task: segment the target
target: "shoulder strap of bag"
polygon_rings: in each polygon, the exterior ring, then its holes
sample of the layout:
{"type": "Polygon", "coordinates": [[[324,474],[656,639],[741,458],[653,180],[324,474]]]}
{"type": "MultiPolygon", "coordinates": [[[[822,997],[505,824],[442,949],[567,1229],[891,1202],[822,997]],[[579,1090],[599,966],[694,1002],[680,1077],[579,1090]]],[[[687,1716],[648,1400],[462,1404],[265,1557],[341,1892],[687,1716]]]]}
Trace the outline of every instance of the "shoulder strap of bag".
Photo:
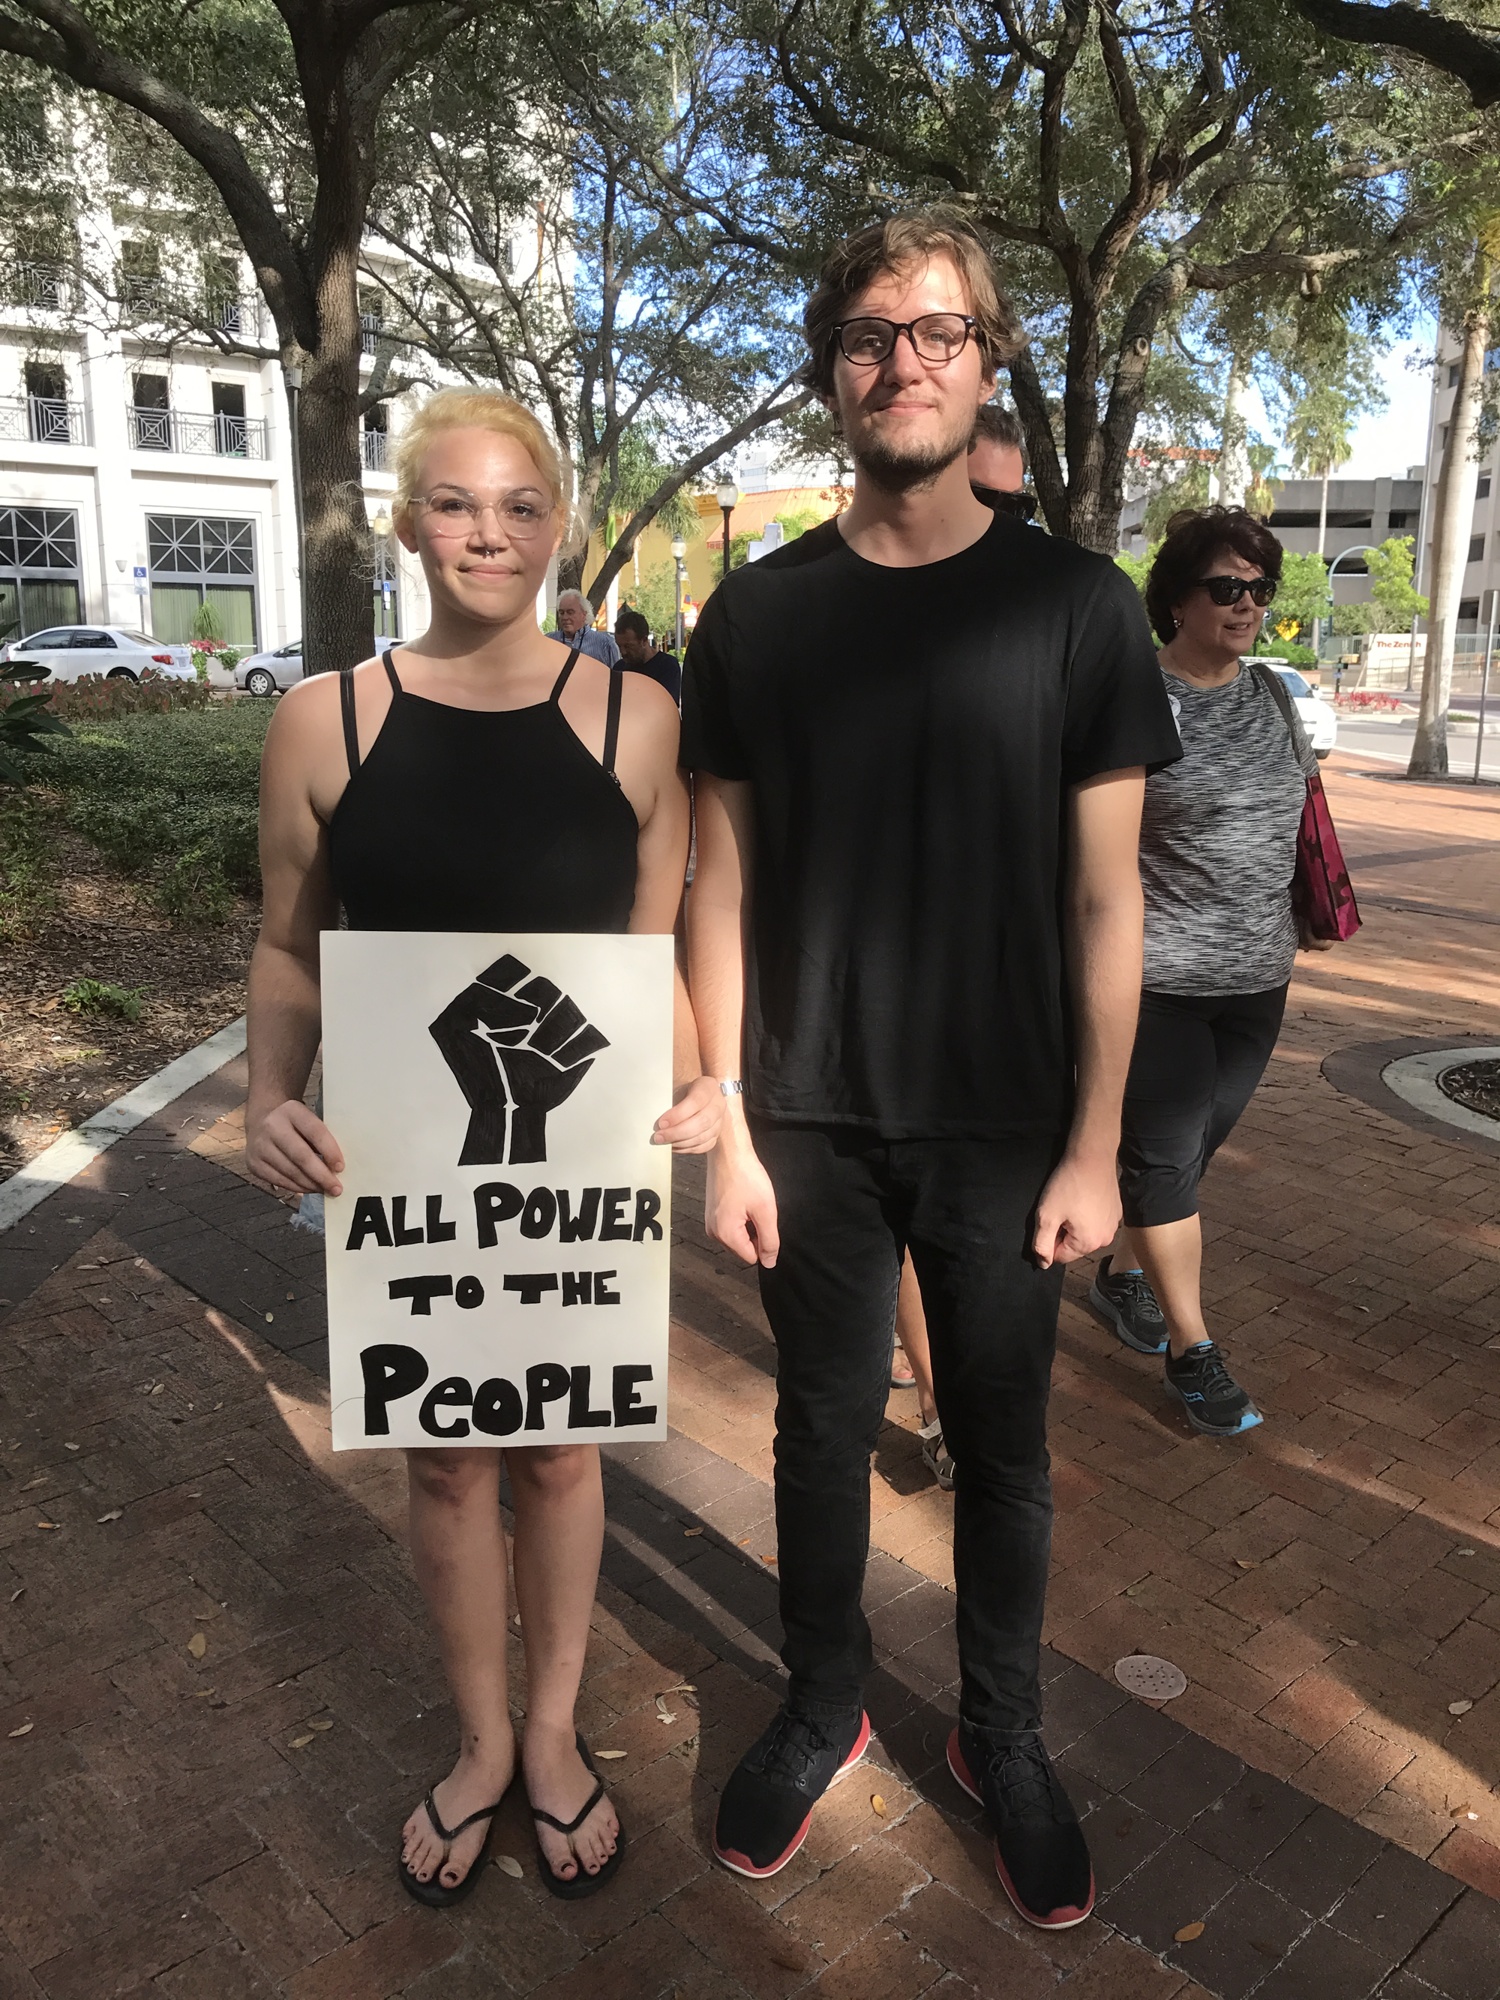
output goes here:
{"type": "Polygon", "coordinates": [[[1252,659],[1249,664],[1252,670],[1270,693],[1280,712],[1295,747],[1294,709],[1289,691],[1280,676],[1272,669],[1252,659]]]}

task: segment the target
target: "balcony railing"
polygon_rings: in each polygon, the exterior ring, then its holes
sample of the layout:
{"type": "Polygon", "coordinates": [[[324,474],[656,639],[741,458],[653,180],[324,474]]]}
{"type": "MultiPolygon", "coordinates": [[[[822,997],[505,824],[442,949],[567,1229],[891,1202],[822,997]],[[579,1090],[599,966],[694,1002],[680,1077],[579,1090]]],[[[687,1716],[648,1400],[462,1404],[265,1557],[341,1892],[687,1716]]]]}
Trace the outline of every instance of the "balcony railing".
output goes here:
{"type": "Polygon", "coordinates": [[[255,297],[236,297],[220,293],[209,297],[204,308],[209,326],[224,334],[255,336],[259,328],[259,300],[255,297]]]}
{"type": "Polygon", "coordinates": [[[44,444],[82,445],[88,442],[86,415],[83,405],[59,399],[29,395],[20,397],[0,398],[0,438],[44,444]]]}
{"type": "Polygon", "coordinates": [[[383,322],[379,316],[371,313],[360,313],[361,341],[361,353],[370,357],[376,353],[380,337],[383,331],[383,322]]]}
{"type": "Polygon", "coordinates": [[[264,420],[223,414],[193,414],[169,409],[131,407],[128,412],[132,450],[264,460],[267,456],[267,427],[264,420]]]}
{"type": "Polygon", "coordinates": [[[64,310],[67,305],[68,274],[65,265],[29,260],[21,260],[9,266],[6,273],[4,290],[8,302],[26,309],[53,311],[64,310]]]}
{"type": "Polygon", "coordinates": [[[366,429],[362,433],[362,457],[364,468],[371,471],[383,471],[387,469],[389,454],[389,435],[385,432],[366,429]]]}

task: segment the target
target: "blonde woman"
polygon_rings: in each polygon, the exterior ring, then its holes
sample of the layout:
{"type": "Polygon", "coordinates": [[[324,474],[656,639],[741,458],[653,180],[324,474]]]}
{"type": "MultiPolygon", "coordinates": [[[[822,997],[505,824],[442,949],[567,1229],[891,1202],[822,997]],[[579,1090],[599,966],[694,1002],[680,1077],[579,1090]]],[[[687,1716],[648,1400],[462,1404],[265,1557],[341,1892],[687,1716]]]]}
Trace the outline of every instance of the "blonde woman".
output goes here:
{"type": "MultiPolygon", "coordinates": [[[[334,1194],[343,1164],[336,1137],[301,1101],[319,1038],[318,939],[343,908],[354,929],[671,933],[678,912],[688,847],[689,805],[677,768],[678,713],[660,686],[558,645],[538,629],[534,606],[565,525],[560,466],[547,436],[527,410],[496,392],[453,390],[434,395],[401,438],[395,529],[422,562],[432,604],[428,631],[349,672],[309,678],[284,696],[266,739],[262,787],[263,924],[250,969],[250,1166],[273,1186],[334,1194]]],[[[518,1759],[506,1684],[506,1553],[498,1505],[499,1449],[408,1451],[411,1555],[438,1637],[462,1733],[457,1762],[402,1827],[398,1875],[413,1898],[439,1908],[461,1899],[476,1883],[498,1805],[520,1766],[535,1819],[542,1880],[560,1897],[591,1895],[617,1871],[626,1837],[573,1723],[602,1546],[603,1502],[597,1449],[570,1444],[505,1450],[515,1516],[513,1561],[528,1673],[526,1728],[518,1759]]],[[[718,1134],[723,1098],[700,1072],[691,1016],[678,982],[678,1102],[656,1122],[655,1142],[705,1151],[718,1134]]]]}

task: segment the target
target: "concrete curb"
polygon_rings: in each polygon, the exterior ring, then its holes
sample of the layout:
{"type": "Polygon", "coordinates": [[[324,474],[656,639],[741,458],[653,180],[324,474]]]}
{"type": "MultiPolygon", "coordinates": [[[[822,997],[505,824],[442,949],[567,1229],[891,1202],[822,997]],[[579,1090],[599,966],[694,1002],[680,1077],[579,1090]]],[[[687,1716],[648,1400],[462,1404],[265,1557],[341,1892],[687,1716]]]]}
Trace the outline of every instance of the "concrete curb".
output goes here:
{"type": "Polygon", "coordinates": [[[38,1156],[0,1184],[0,1232],[10,1228],[55,1191],[69,1182],[117,1141],[241,1053],[246,1048],[246,1020],[240,1017],[62,1136],[38,1156]]]}

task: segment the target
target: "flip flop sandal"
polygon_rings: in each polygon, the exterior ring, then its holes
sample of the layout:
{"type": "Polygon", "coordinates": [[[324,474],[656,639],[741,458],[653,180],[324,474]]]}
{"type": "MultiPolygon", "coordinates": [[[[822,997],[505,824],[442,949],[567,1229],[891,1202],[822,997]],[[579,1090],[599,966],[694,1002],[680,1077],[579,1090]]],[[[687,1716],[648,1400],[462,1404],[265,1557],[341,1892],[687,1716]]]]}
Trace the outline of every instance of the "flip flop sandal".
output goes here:
{"type": "Polygon", "coordinates": [[[417,1901],[431,1908],[448,1908],[460,1902],[473,1890],[486,1862],[493,1833],[493,1820],[503,1801],[504,1795],[490,1807],[472,1813],[451,1829],[444,1825],[435,1805],[433,1789],[429,1789],[422,1803],[433,1829],[444,1844],[443,1858],[430,1881],[422,1882],[409,1870],[399,1848],[397,1858],[398,1875],[404,1888],[417,1901]],[[447,1866],[453,1842],[468,1828],[482,1820],[488,1821],[482,1846],[464,1877],[457,1885],[450,1887],[440,1881],[442,1869],[447,1866]]]}
{"type": "MultiPolygon", "coordinates": [[[[579,1861],[577,1875],[571,1879],[558,1877],[538,1838],[536,1842],[537,1860],[542,1880],[554,1896],[567,1900],[584,1899],[601,1890],[615,1875],[623,1858],[627,1843],[625,1827],[619,1824],[615,1850],[595,1874],[589,1875],[579,1861]]],[[[593,1791],[580,1811],[566,1824],[542,1809],[532,1807],[533,1818],[567,1838],[577,1831],[606,1794],[606,1788],[598,1773],[584,1738],[578,1733],[575,1740],[578,1753],[585,1767],[596,1782],[593,1791]]]]}

